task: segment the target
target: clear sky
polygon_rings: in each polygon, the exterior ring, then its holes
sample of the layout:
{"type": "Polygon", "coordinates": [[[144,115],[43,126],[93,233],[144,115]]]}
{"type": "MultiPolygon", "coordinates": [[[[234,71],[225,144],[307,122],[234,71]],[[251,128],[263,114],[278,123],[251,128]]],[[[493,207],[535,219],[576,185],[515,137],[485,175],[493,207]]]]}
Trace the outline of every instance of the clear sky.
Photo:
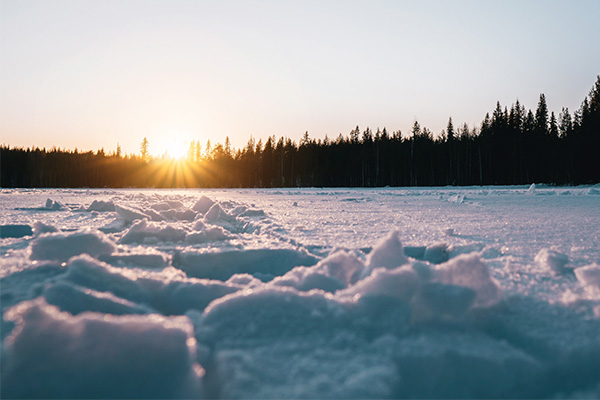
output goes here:
{"type": "Polygon", "coordinates": [[[31,146],[113,151],[118,141],[126,153],[137,152],[143,136],[149,139],[151,152],[158,155],[173,141],[223,142],[227,135],[235,147],[242,147],[251,136],[264,139],[269,135],[288,136],[297,141],[306,130],[314,139],[348,134],[355,126],[399,130],[407,134],[415,120],[438,134],[452,115],[454,123],[478,124],[497,102],[510,106],[517,98],[528,108],[535,109],[540,92],[545,93],[550,110],[558,113],[563,106],[576,110],[600,73],[600,0],[416,1],[286,0],[282,1],[24,0],[0,0],[0,142],[12,146],[31,146]]]}

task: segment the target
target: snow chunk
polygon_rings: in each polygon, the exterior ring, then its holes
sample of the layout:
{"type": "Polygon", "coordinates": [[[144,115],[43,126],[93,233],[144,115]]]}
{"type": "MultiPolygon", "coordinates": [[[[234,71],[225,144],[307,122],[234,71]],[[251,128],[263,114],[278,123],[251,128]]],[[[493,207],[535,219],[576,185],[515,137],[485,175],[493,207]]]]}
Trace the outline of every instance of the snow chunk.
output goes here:
{"type": "Polygon", "coordinates": [[[26,236],[31,236],[33,233],[32,227],[30,225],[10,224],[8,225],[0,225],[0,238],[20,238],[26,236]]]}
{"type": "Polygon", "coordinates": [[[134,243],[146,243],[151,242],[153,243],[161,241],[176,242],[183,241],[186,236],[186,231],[164,223],[149,222],[145,219],[143,219],[135,222],[125,233],[118,242],[123,244],[134,243]]]}
{"type": "Polygon", "coordinates": [[[565,255],[556,251],[544,248],[538,252],[534,259],[536,263],[545,268],[553,271],[558,274],[562,274],[570,270],[564,267],[569,263],[569,258],[565,255]]]}
{"type": "Polygon", "coordinates": [[[121,219],[122,219],[127,223],[131,223],[137,220],[144,219],[153,219],[149,215],[133,209],[123,206],[115,205],[115,210],[121,219]]]}
{"type": "Polygon", "coordinates": [[[399,239],[399,231],[392,231],[382,240],[378,243],[368,255],[366,264],[368,268],[384,267],[389,269],[397,267],[408,263],[408,260],[405,255],[399,239]]]}
{"type": "Polygon", "coordinates": [[[86,230],[73,233],[60,232],[42,235],[33,240],[31,244],[31,253],[30,258],[33,260],[42,260],[67,261],[70,257],[84,253],[95,257],[112,254],[116,249],[115,245],[103,232],[87,229],[86,230]]]}
{"type": "Polygon", "coordinates": [[[338,251],[322,260],[316,265],[309,267],[296,267],[284,275],[273,280],[271,284],[278,286],[286,286],[293,287],[301,291],[308,291],[314,289],[320,289],[332,293],[358,281],[364,269],[364,265],[353,255],[345,251],[338,251]]]}
{"type": "Polygon", "coordinates": [[[66,210],[67,208],[65,205],[57,201],[54,201],[48,198],[46,201],[45,205],[43,208],[43,209],[52,210],[66,210]]]}
{"type": "Polygon", "coordinates": [[[525,194],[529,195],[533,195],[536,194],[536,184],[534,183],[532,183],[528,189],[525,194]]]}
{"type": "Polygon", "coordinates": [[[176,221],[180,220],[187,221],[194,221],[197,215],[195,211],[189,209],[183,210],[179,210],[167,209],[169,210],[160,211],[159,214],[162,219],[164,219],[176,221]]]}
{"type": "Polygon", "coordinates": [[[451,195],[448,199],[448,202],[452,203],[461,204],[465,203],[465,199],[466,199],[465,195],[457,194],[452,196],[451,195]]]}
{"type": "Polygon", "coordinates": [[[41,221],[37,221],[33,223],[33,228],[34,236],[38,236],[44,233],[52,233],[57,232],[60,230],[55,227],[50,225],[45,224],[41,221]]]}
{"type": "Polygon", "coordinates": [[[195,243],[195,244],[208,242],[213,241],[218,241],[227,240],[231,238],[224,229],[218,226],[214,226],[212,227],[207,227],[202,230],[198,232],[194,232],[186,234],[185,241],[188,243],[195,243]]]}
{"type": "Polygon", "coordinates": [[[130,301],[120,298],[109,292],[100,292],[88,288],[84,288],[65,282],[58,282],[45,288],[43,294],[47,302],[58,307],[62,310],[75,315],[87,311],[92,311],[115,315],[134,314],[144,314],[151,313],[149,309],[138,305],[130,301]]]}
{"type": "Polygon", "coordinates": [[[192,208],[195,211],[204,214],[206,214],[209,210],[215,203],[214,201],[203,195],[197,201],[192,208]]]}
{"type": "Polygon", "coordinates": [[[67,265],[67,271],[63,278],[73,283],[101,292],[110,292],[119,297],[138,303],[149,303],[149,295],[141,286],[135,277],[125,276],[122,269],[113,267],[103,262],[97,260],[87,255],[82,255],[70,259],[67,265]]]}
{"type": "Polygon", "coordinates": [[[195,231],[203,231],[207,226],[203,221],[199,219],[198,221],[197,219],[192,228],[195,231]]]}
{"type": "Polygon", "coordinates": [[[187,317],[168,318],[158,315],[141,315],[115,316],[93,313],[87,313],[73,316],[47,304],[43,299],[19,303],[5,314],[7,319],[12,321],[18,326],[5,341],[6,351],[3,358],[2,397],[61,398],[155,398],[196,397],[200,395],[198,373],[203,370],[196,362],[196,342],[193,336],[193,328],[187,317]]]}
{"type": "Polygon", "coordinates": [[[205,221],[211,223],[227,222],[231,223],[231,222],[235,221],[235,217],[231,215],[224,211],[220,205],[215,203],[206,213],[204,217],[205,221]]]}
{"type": "Polygon", "coordinates": [[[115,205],[110,201],[94,200],[87,209],[87,211],[109,212],[115,211],[115,205]]]}
{"type": "Polygon", "coordinates": [[[204,312],[204,325],[208,328],[205,340],[209,343],[216,341],[235,341],[253,338],[265,340],[279,341],[292,338],[305,337],[309,334],[331,332],[338,325],[336,316],[342,311],[339,305],[337,310],[334,302],[324,297],[323,292],[300,292],[291,288],[268,287],[254,290],[243,290],[216,300],[208,306],[204,312]]]}
{"type": "Polygon", "coordinates": [[[433,279],[436,282],[445,284],[465,287],[473,289],[476,293],[473,305],[475,306],[484,307],[492,305],[498,302],[501,298],[501,291],[495,280],[491,277],[486,265],[484,265],[476,254],[467,254],[458,256],[443,264],[436,266],[433,279]]]}
{"type": "Polygon", "coordinates": [[[362,273],[365,268],[363,264],[354,254],[342,250],[334,253],[319,262],[315,268],[318,270],[323,271],[326,275],[337,278],[340,281],[346,285],[350,285],[355,283],[359,280],[362,273]]]}
{"type": "Polygon", "coordinates": [[[594,188],[589,188],[591,189],[587,190],[587,194],[590,195],[600,195],[600,189],[594,188]]]}
{"type": "Polygon", "coordinates": [[[173,261],[174,265],[185,272],[190,276],[201,278],[216,279],[224,281],[228,279],[234,274],[245,273],[251,274],[260,280],[267,281],[284,274],[296,266],[312,266],[319,260],[305,251],[286,249],[251,249],[249,250],[236,250],[204,253],[192,251],[181,252],[173,261]]]}
{"type": "Polygon", "coordinates": [[[376,268],[371,275],[345,290],[340,291],[335,295],[341,297],[358,298],[366,296],[380,296],[393,297],[401,300],[407,302],[417,293],[420,285],[420,280],[416,272],[410,266],[406,266],[390,270],[383,268],[376,268]]]}
{"type": "Polygon", "coordinates": [[[175,201],[169,200],[171,201],[166,201],[158,203],[151,205],[151,208],[157,211],[163,211],[167,210],[183,208],[184,206],[182,202],[180,201],[175,201]]]}
{"type": "Polygon", "coordinates": [[[270,284],[274,286],[281,286],[292,287],[300,291],[309,291],[314,289],[318,289],[332,293],[345,287],[343,283],[337,279],[315,270],[315,267],[301,267],[296,267],[281,277],[276,277],[270,284]]]}
{"type": "Polygon", "coordinates": [[[584,287],[589,291],[595,293],[600,294],[600,265],[596,264],[593,264],[582,267],[574,269],[574,272],[577,278],[584,287]]]}

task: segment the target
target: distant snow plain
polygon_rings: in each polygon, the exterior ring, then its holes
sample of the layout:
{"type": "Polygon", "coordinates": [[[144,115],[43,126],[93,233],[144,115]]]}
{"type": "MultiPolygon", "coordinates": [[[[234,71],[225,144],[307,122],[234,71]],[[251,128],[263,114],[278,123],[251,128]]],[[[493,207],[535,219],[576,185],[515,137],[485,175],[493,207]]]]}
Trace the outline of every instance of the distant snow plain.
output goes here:
{"type": "Polygon", "coordinates": [[[211,190],[5,189],[0,191],[1,396],[7,398],[600,398],[600,186],[554,187],[534,186],[439,188],[211,190]]]}

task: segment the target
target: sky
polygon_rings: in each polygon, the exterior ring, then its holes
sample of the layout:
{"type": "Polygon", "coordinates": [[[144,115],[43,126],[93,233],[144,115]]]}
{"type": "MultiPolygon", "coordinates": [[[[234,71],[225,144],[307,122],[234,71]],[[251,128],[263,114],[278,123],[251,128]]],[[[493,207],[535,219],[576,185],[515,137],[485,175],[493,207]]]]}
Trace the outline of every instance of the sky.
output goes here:
{"type": "Polygon", "coordinates": [[[0,0],[0,143],[14,147],[39,147],[114,151],[118,142],[125,153],[138,153],[142,139],[147,136],[152,154],[158,155],[177,143],[185,147],[191,140],[223,142],[227,136],[235,148],[243,147],[251,137],[264,140],[271,135],[299,140],[306,130],[312,138],[336,137],[341,133],[346,135],[355,127],[409,132],[415,120],[437,134],[445,127],[450,116],[456,124],[479,125],[486,113],[494,110],[497,101],[509,107],[517,99],[528,108],[535,109],[540,93],[545,93],[549,109],[558,114],[563,106],[575,112],[600,74],[600,0],[416,1],[288,0],[284,1],[78,0],[0,0]]]}

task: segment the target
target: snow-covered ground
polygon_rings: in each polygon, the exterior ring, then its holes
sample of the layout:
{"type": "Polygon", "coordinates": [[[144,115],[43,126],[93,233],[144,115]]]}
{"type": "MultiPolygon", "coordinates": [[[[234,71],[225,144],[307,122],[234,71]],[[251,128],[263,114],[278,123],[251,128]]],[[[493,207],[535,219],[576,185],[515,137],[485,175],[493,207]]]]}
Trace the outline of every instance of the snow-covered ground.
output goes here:
{"type": "Polygon", "coordinates": [[[600,187],[554,187],[528,187],[218,190],[1,190],[0,200],[1,397],[192,398],[552,398],[600,398],[600,187]]]}

